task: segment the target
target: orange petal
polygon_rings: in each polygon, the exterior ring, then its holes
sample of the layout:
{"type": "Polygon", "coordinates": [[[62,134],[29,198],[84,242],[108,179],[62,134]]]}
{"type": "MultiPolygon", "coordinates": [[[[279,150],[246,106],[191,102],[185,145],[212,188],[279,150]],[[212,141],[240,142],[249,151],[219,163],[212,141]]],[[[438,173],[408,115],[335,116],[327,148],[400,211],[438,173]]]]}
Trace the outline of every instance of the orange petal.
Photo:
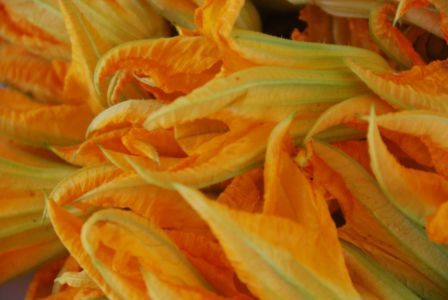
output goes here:
{"type": "Polygon", "coordinates": [[[89,108],[85,106],[69,105],[64,104],[58,105],[41,105],[24,110],[20,109],[15,109],[3,104],[14,100],[14,98],[21,98],[20,101],[24,102],[25,96],[3,90],[0,90],[0,130],[3,134],[28,144],[32,144],[40,146],[57,145],[72,145],[83,140],[88,124],[92,118],[89,108]]]}
{"type": "Polygon", "coordinates": [[[228,297],[243,294],[238,289],[235,283],[236,277],[235,273],[219,244],[215,240],[205,236],[194,233],[182,231],[170,231],[168,233],[170,237],[177,245],[182,252],[184,252],[187,257],[193,265],[204,277],[217,291],[228,297]]]}
{"type": "Polygon", "coordinates": [[[369,19],[369,26],[371,34],[381,49],[390,57],[401,65],[402,67],[409,68],[415,65],[425,65],[425,63],[418,53],[414,49],[410,41],[406,38],[407,37],[396,28],[395,28],[389,18],[395,13],[396,5],[388,3],[386,4],[379,5],[371,11],[369,19]]]}
{"type": "Polygon", "coordinates": [[[448,262],[443,251],[428,240],[423,230],[415,223],[406,217],[389,202],[374,179],[357,163],[346,154],[332,146],[314,141],[312,145],[314,156],[313,164],[314,170],[314,179],[330,189],[331,193],[338,199],[344,214],[346,225],[340,229],[339,234],[343,239],[347,239],[374,257],[380,264],[399,278],[408,286],[418,294],[442,299],[447,292],[446,287],[447,278],[440,264],[448,262]],[[378,248],[379,243],[382,247],[378,248]]]}
{"type": "Polygon", "coordinates": [[[134,76],[128,72],[124,71],[117,71],[110,81],[107,92],[107,104],[110,106],[131,99],[144,99],[149,97],[140,86],[133,80],[134,76]]]}
{"type": "Polygon", "coordinates": [[[433,173],[413,169],[402,166],[388,150],[382,139],[379,131],[377,127],[375,118],[372,111],[369,121],[368,142],[371,161],[371,167],[379,185],[388,199],[396,207],[403,213],[420,225],[424,226],[426,217],[433,214],[441,204],[447,201],[448,195],[448,182],[438,175],[433,173]]]}
{"type": "Polygon", "coordinates": [[[304,174],[299,168],[291,156],[293,149],[289,133],[289,128],[292,121],[292,116],[280,123],[276,126],[269,137],[266,154],[264,173],[265,188],[263,212],[269,214],[291,219],[291,220],[302,223],[303,222],[312,223],[316,216],[314,211],[308,207],[314,200],[315,195],[310,183],[304,174]]]}
{"type": "Polygon", "coordinates": [[[360,65],[350,60],[348,64],[352,71],[359,76],[364,83],[378,95],[395,107],[407,109],[425,109],[433,111],[448,112],[448,87],[444,84],[448,79],[448,61],[435,61],[427,65],[421,66],[415,66],[410,70],[397,73],[387,73],[379,74],[360,65]]]}
{"type": "Polygon", "coordinates": [[[216,48],[203,37],[192,37],[178,36],[178,37],[147,40],[130,42],[116,47],[105,54],[100,60],[95,71],[94,81],[97,89],[105,78],[119,70],[123,70],[134,73],[140,77],[146,77],[152,80],[155,86],[167,93],[178,92],[187,93],[209,81],[219,71],[220,63],[218,60],[216,48]]]}
{"type": "Polygon", "coordinates": [[[142,152],[138,145],[136,145],[137,142],[141,142],[153,146],[157,152],[160,156],[177,157],[184,157],[186,156],[182,149],[179,146],[175,138],[172,130],[158,129],[153,130],[149,131],[143,128],[132,128],[122,139],[123,143],[131,153],[138,155],[145,155],[144,151],[142,152]]]}
{"type": "Polygon", "coordinates": [[[148,291],[148,296],[152,299],[157,297],[157,298],[169,300],[185,299],[198,300],[217,300],[232,299],[234,298],[221,297],[209,291],[202,288],[194,288],[177,283],[173,283],[168,280],[163,280],[158,276],[153,273],[144,270],[145,283],[148,291]]]}
{"type": "Polygon", "coordinates": [[[61,243],[58,239],[53,239],[51,240],[47,240],[24,248],[16,249],[11,251],[0,253],[0,283],[3,283],[14,277],[27,272],[49,261],[66,255],[66,251],[61,243]],[[29,255],[31,253],[34,255],[29,255]]]}
{"type": "Polygon", "coordinates": [[[121,103],[113,105],[113,106],[103,111],[94,118],[87,129],[87,138],[94,133],[99,133],[116,129],[127,127],[134,125],[142,125],[147,117],[158,109],[162,107],[162,105],[156,101],[146,100],[128,100],[121,103]]]}
{"type": "Polygon", "coordinates": [[[230,209],[223,205],[210,200],[198,191],[177,184],[176,187],[190,205],[206,220],[215,234],[239,277],[257,297],[264,299],[299,299],[311,294],[315,297],[329,298],[338,296],[348,299],[358,299],[359,297],[352,284],[345,266],[335,227],[323,199],[316,199],[316,203],[309,203],[316,217],[315,222],[311,224],[307,222],[297,223],[284,218],[274,216],[255,214],[230,209]],[[300,238],[291,239],[292,235],[300,238]],[[319,260],[314,259],[319,255],[319,260]]]}
{"type": "Polygon", "coordinates": [[[368,146],[366,141],[345,141],[343,142],[335,143],[334,146],[340,149],[346,153],[351,157],[361,164],[365,169],[371,173],[370,164],[370,159],[368,150],[368,146]]]}
{"type": "Polygon", "coordinates": [[[129,162],[137,173],[149,183],[157,185],[166,188],[172,188],[171,182],[178,182],[197,187],[205,187],[220,182],[256,167],[261,163],[265,149],[265,140],[269,134],[272,128],[272,124],[265,124],[257,127],[247,135],[222,148],[216,155],[211,157],[207,155],[205,161],[196,160],[192,165],[177,171],[158,171],[147,169],[136,161],[129,160],[129,162]]]}
{"type": "Polygon", "coordinates": [[[174,132],[176,141],[181,148],[189,155],[193,155],[201,145],[209,141],[213,140],[213,138],[228,132],[229,128],[225,123],[219,120],[209,119],[199,119],[194,121],[176,125],[174,127],[174,132]]]}
{"type": "Polygon", "coordinates": [[[77,145],[64,147],[51,147],[51,149],[57,156],[73,165],[82,166],[90,166],[107,163],[109,160],[104,154],[101,148],[103,148],[114,151],[119,151],[125,153],[129,153],[122,142],[122,138],[129,130],[129,128],[123,128],[97,134],[88,139],[82,143],[77,145]]]}
{"type": "Polygon", "coordinates": [[[231,208],[251,212],[257,212],[261,211],[263,202],[261,190],[259,186],[262,180],[262,174],[261,169],[257,169],[235,177],[222,193],[218,196],[217,202],[224,204],[231,208]]]}
{"type": "Polygon", "coordinates": [[[94,259],[95,264],[107,283],[122,296],[131,298],[146,292],[138,282],[142,280],[139,274],[141,269],[148,270],[160,276],[170,279],[175,283],[193,287],[200,287],[212,290],[209,285],[178,249],[177,247],[163,231],[148,220],[140,217],[131,212],[109,209],[96,212],[84,224],[81,235],[82,244],[90,257],[94,259]],[[101,251],[100,241],[107,247],[115,250],[115,257],[108,258],[101,251]],[[132,262],[132,257],[136,257],[139,261],[132,262]]]}
{"type": "Polygon", "coordinates": [[[329,44],[333,43],[332,17],[320,8],[317,6],[311,5],[307,5],[300,10],[299,19],[307,23],[307,26],[304,32],[305,37],[305,41],[312,42],[324,43],[329,44]]]}
{"type": "Polygon", "coordinates": [[[156,224],[162,228],[169,229],[185,230],[195,232],[207,232],[206,226],[196,213],[188,206],[176,192],[160,188],[146,183],[137,175],[133,174],[124,177],[116,178],[102,184],[102,185],[92,189],[77,199],[76,202],[81,202],[100,207],[126,208],[145,218],[150,219],[156,224]]]}
{"type": "Polygon", "coordinates": [[[64,92],[67,98],[72,99],[82,99],[83,102],[88,104],[93,113],[97,113],[104,109],[106,105],[106,101],[104,96],[99,96],[95,91],[92,80],[95,66],[99,58],[112,45],[105,41],[101,35],[93,28],[92,24],[78,9],[73,0],[65,1],[60,0],[59,5],[65,20],[67,30],[69,34],[72,47],[72,62],[66,79],[64,92]]]}
{"type": "Polygon", "coordinates": [[[0,35],[13,44],[22,46],[42,56],[52,59],[52,58],[68,60],[70,56],[70,48],[69,44],[59,40],[47,32],[29,22],[24,18],[20,16],[15,16],[13,11],[9,10],[4,4],[0,4],[0,19],[2,20],[0,23],[0,35]]]}
{"type": "Polygon", "coordinates": [[[313,136],[330,128],[337,125],[355,122],[359,120],[359,116],[364,115],[369,113],[372,106],[374,106],[378,114],[386,113],[394,110],[393,108],[376,96],[371,94],[367,94],[354,97],[341,102],[334,105],[321,114],[320,116],[308,133],[305,139],[305,143],[313,136]]]}
{"type": "Polygon", "coordinates": [[[39,270],[34,276],[28,287],[26,296],[24,300],[32,300],[44,297],[51,294],[52,289],[54,281],[58,274],[64,262],[65,258],[64,259],[60,259],[49,263],[39,270]]]}
{"type": "Polygon", "coordinates": [[[122,175],[123,171],[111,165],[99,165],[101,166],[86,167],[79,170],[70,176],[62,180],[53,190],[49,197],[53,201],[61,205],[69,204],[90,190],[112,180],[122,175]]]}
{"type": "Polygon", "coordinates": [[[54,202],[50,200],[48,204],[48,210],[51,221],[58,236],[65,247],[100,288],[105,294],[118,300],[118,295],[108,286],[93,264],[91,259],[84,250],[81,243],[80,237],[83,221],[79,218],[71,214],[54,202]]]}
{"type": "Polygon", "coordinates": [[[39,100],[52,103],[62,102],[63,98],[63,88],[65,76],[68,67],[67,63],[60,61],[50,61],[34,55],[15,46],[5,45],[0,48],[0,81],[17,88],[32,95],[39,100]]]}

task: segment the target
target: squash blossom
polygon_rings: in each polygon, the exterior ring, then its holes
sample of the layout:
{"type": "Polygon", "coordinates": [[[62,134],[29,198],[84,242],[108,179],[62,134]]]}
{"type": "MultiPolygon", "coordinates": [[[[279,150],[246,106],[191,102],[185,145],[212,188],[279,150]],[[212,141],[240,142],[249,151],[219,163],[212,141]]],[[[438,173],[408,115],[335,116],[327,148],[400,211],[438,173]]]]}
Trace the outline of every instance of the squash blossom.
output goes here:
{"type": "Polygon", "coordinates": [[[354,299],[448,299],[448,5],[446,0],[96,0],[0,0],[0,285],[26,272],[35,272],[25,299],[136,299],[267,299],[354,299]]]}

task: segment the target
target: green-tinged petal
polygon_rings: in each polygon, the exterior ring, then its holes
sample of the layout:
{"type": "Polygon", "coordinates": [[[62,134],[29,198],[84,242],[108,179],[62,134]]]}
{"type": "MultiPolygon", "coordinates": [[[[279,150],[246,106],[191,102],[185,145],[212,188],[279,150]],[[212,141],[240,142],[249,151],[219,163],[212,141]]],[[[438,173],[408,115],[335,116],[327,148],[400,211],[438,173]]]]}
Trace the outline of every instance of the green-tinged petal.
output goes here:
{"type": "Polygon", "coordinates": [[[377,116],[375,119],[379,127],[427,139],[434,143],[434,145],[444,149],[448,149],[448,116],[447,114],[428,111],[422,111],[417,110],[413,111],[403,111],[385,114],[381,116],[377,116]]]}
{"type": "Polygon", "coordinates": [[[64,1],[60,0],[59,5],[64,17],[66,27],[69,34],[72,47],[72,61],[66,81],[65,90],[66,97],[71,98],[82,98],[89,106],[93,113],[97,113],[104,109],[106,105],[106,99],[97,94],[93,85],[93,76],[95,67],[101,55],[112,46],[101,37],[99,32],[93,28],[91,21],[86,18],[80,11],[75,4],[73,0],[64,1]]]}
{"type": "MultiPolygon", "coordinates": [[[[210,226],[217,237],[240,279],[247,284],[250,290],[257,296],[263,299],[311,299],[315,298],[330,299],[360,299],[352,285],[343,261],[341,250],[337,251],[331,247],[322,246],[328,234],[336,236],[336,231],[329,216],[319,224],[311,225],[299,224],[289,220],[273,216],[254,214],[230,209],[223,205],[211,201],[198,191],[176,184],[176,188],[186,200],[204,219],[210,226]],[[322,253],[317,261],[316,253],[322,253]]],[[[325,203],[320,202],[319,206],[323,209],[327,209],[325,203]]]]}
{"type": "Polygon", "coordinates": [[[328,44],[294,41],[265,34],[256,32],[240,30],[235,30],[232,34],[232,39],[234,40],[233,49],[239,56],[256,65],[261,65],[282,66],[292,68],[316,70],[317,69],[324,69],[328,70],[345,68],[344,59],[349,58],[358,59],[366,65],[379,71],[385,71],[390,69],[385,60],[376,53],[362,48],[328,44]]]}
{"type": "Polygon", "coordinates": [[[376,181],[363,167],[342,151],[330,145],[314,141],[312,145],[313,152],[318,158],[314,164],[314,170],[321,170],[321,174],[315,174],[314,180],[323,182],[324,186],[331,189],[331,193],[340,201],[347,224],[342,230],[341,234],[374,257],[379,263],[420,296],[433,299],[444,299],[448,294],[447,286],[448,278],[445,270],[448,263],[448,253],[439,246],[429,241],[422,228],[409,219],[393,206],[383,193],[376,181]],[[329,168],[326,172],[321,168],[329,168]],[[381,248],[376,245],[383,245],[381,248]]]}
{"type": "Polygon", "coordinates": [[[114,45],[129,41],[134,40],[152,37],[158,37],[167,36],[171,33],[167,22],[153,10],[147,1],[133,0],[99,1],[94,2],[87,0],[75,0],[75,3],[79,10],[87,19],[91,20],[92,25],[97,32],[101,32],[105,40],[114,45]]]}
{"type": "Polygon", "coordinates": [[[54,202],[50,200],[48,204],[48,213],[54,229],[62,243],[79,264],[86,272],[88,275],[103,292],[111,299],[119,299],[118,295],[112,290],[102,277],[94,265],[91,259],[86,252],[85,252],[81,243],[80,235],[82,230],[83,220],[76,216],[70,213],[65,209],[54,202]]]}
{"type": "Polygon", "coordinates": [[[94,288],[97,286],[87,274],[85,271],[75,272],[67,272],[69,271],[62,273],[61,275],[54,279],[54,282],[61,285],[67,285],[71,287],[85,287],[94,288]]]}
{"type": "Polygon", "coordinates": [[[387,196],[391,203],[412,220],[424,227],[426,217],[435,213],[438,207],[448,200],[448,181],[436,174],[404,167],[398,162],[388,150],[382,139],[379,131],[372,111],[369,121],[368,139],[372,170],[385,195],[387,196]]]}
{"type": "Polygon", "coordinates": [[[69,43],[69,38],[65,29],[63,17],[59,9],[57,0],[2,0],[2,2],[8,10],[16,16],[24,19],[28,22],[39,28],[39,29],[47,32],[57,39],[67,44],[69,43]]]}
{"type": "Polygon", "coordinates": [[[186,0],[147,0],[156,12],[174,24],[193,31],[195,27],[194,22],[194,12],[197,7],[194,1],[186,0]]]}
{"type": "Polygon", "coordinates": [[[97,252],[96,246],[99,240],[104,242],[108,247],[112,247],[118,255],[121,253],[136,257],[142,265],[140,268],[150,270],[159,276],[170,279],[174,283],[187,285],[193,287],[200,287],[211,289],[208,284],[194,267],[190,263],[183,254],[171,240],[163,231],[148,220],[138,216],[131,212],[109,209],[99,211],[93,214],[86,222],[83,226],[81,234],[81,240],[84,248],[96,267],[110,287],[123,297],[132,299],[141,292],[135,286],[126,284],[127,279],[120,274],[126,270],[113,270],[107,261],[101,260],[101,254],[97,252]],[[94,229],[100,224],[104,224],[101,228],[101,234],[94,229]],[[126,289],[120,290],[120,287],[124,288],[126,285],[126,289]],[[124,292],[130,292],[130,295],[124,292]]]}
{"type": "Polygon", "coordinates": [[[226,77],[214,79],[202,87],[166,106],[149,116],[145,123],[146,128],[151,129],[160,127],[166,128],[189,121],[206,117],[225,108],[236,114],[239,109],[246,110],[245,116],[251,116],[247,108],[251,108],[254,114],[273,107],[286,108],[277,118],[283,119],[292,111],[320,105],[332,104],[355,95],[365,92],[365,86],[358,81],[349,73],[345,71],[329,71],[323,72],[319,71],[299,70],[277,67],[257,67],[236,72],[226,77]]]}
{"type": "Polygon", "coordinates": [[[416,300],[421,299],[390,273],[381,267],[374,259],[357,247],[345,241],[340,241],[344,251],[344,257],[352,279],[357,289],[364,299],[363,290],[377,299],[416,300]]]}
{"type": "Polygon", "coordinates": [[[375,95],[368,94],[351,98],[334,105],[323,113],[316,122],[307,134],[305,141],[310,140],[315,135],[337,125],[358,121],[359,116],[369,113],[372,106],[374,106],[378,114],[386,113],[394,110],[392,108],[375,95]]]}
{"type": "MultiPolygon", "coordinates": [[[[65,41],[58,39],[50,32],[35,25],[33,21],[28,19],[23,13],[21,9],[19,10],[7,3],[6,4],[0,3],[0,36],[6,40],[11,44],[21,46],[38,55],[50,59],[54,59],[69,60],[70,56],[70,45],[65,41]]],[[[20,0],[18,1],[10,1],[20,5],[20,0]]]]}
{"type": "Polygon", "coordinates": [[[87,192],[122,175],[123,171],[111,165],[101,165],[99,166],[87,167],[80,169],[68,177],[58,183],[53,190],[49,197],[53,201],[61,205],[69,204],[87,192]]]}

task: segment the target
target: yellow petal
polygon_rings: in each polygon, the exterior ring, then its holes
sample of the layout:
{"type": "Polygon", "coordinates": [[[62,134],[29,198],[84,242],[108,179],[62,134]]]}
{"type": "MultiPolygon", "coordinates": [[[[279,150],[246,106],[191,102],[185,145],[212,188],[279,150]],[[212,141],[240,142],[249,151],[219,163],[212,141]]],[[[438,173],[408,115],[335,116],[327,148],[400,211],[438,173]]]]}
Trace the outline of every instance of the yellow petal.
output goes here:
{"type": "Polygon", "coordinates": [[[63,266],[65,259],[66,258],[59,259],[49,263],[45,265],[36,272],[28,286],[27,292],[24,300],[33,300],[39,297],[48,295],[51,291],[54,282],[53,281],[56,277],[63,266]]]}
{"type": "Polygon", "coordinates": [[[252,298],[247,295],[248,291],[244,284],[238,281],[235,272],[233,268],[227,259],[221,247],[212,235],[208,236],[201,234],[183,231],[170,231],[168,233],[171,239],[176,243],[179,248],[187,257],[193,265],[204,277],[219,293],[228,297],[234,297],[240,299],[252,298]]]}
{"type": "Polygon", "coordinates": [[[2,2],[10,13],[17,18],[23,19],[37,27],[41,30],[49,33],[56,39],[69,45],[69,38],[64,25],[64,21],[62,15],[58,9],[58,1],[56,0],[35,1],[19,0],[3,0],[2,2]]]}

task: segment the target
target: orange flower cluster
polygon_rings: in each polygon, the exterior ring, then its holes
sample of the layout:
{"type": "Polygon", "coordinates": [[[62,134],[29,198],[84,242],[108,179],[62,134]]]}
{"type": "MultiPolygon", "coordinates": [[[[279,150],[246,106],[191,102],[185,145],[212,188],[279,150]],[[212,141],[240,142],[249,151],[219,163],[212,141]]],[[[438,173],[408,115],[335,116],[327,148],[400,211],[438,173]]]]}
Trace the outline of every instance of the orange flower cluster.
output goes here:
{"type": "Polygon", "coordinates": [[[448,299],[448,84],[448,4],[443,0],[294,0],[286,1],[195,0],[0,0],[0,151],[0,283],[39,267],[25,299],[161,299],[448,299]],[[261,32],[271,9],[296,12],[305,28],[290,28],[291,40],[261,32]]]}

